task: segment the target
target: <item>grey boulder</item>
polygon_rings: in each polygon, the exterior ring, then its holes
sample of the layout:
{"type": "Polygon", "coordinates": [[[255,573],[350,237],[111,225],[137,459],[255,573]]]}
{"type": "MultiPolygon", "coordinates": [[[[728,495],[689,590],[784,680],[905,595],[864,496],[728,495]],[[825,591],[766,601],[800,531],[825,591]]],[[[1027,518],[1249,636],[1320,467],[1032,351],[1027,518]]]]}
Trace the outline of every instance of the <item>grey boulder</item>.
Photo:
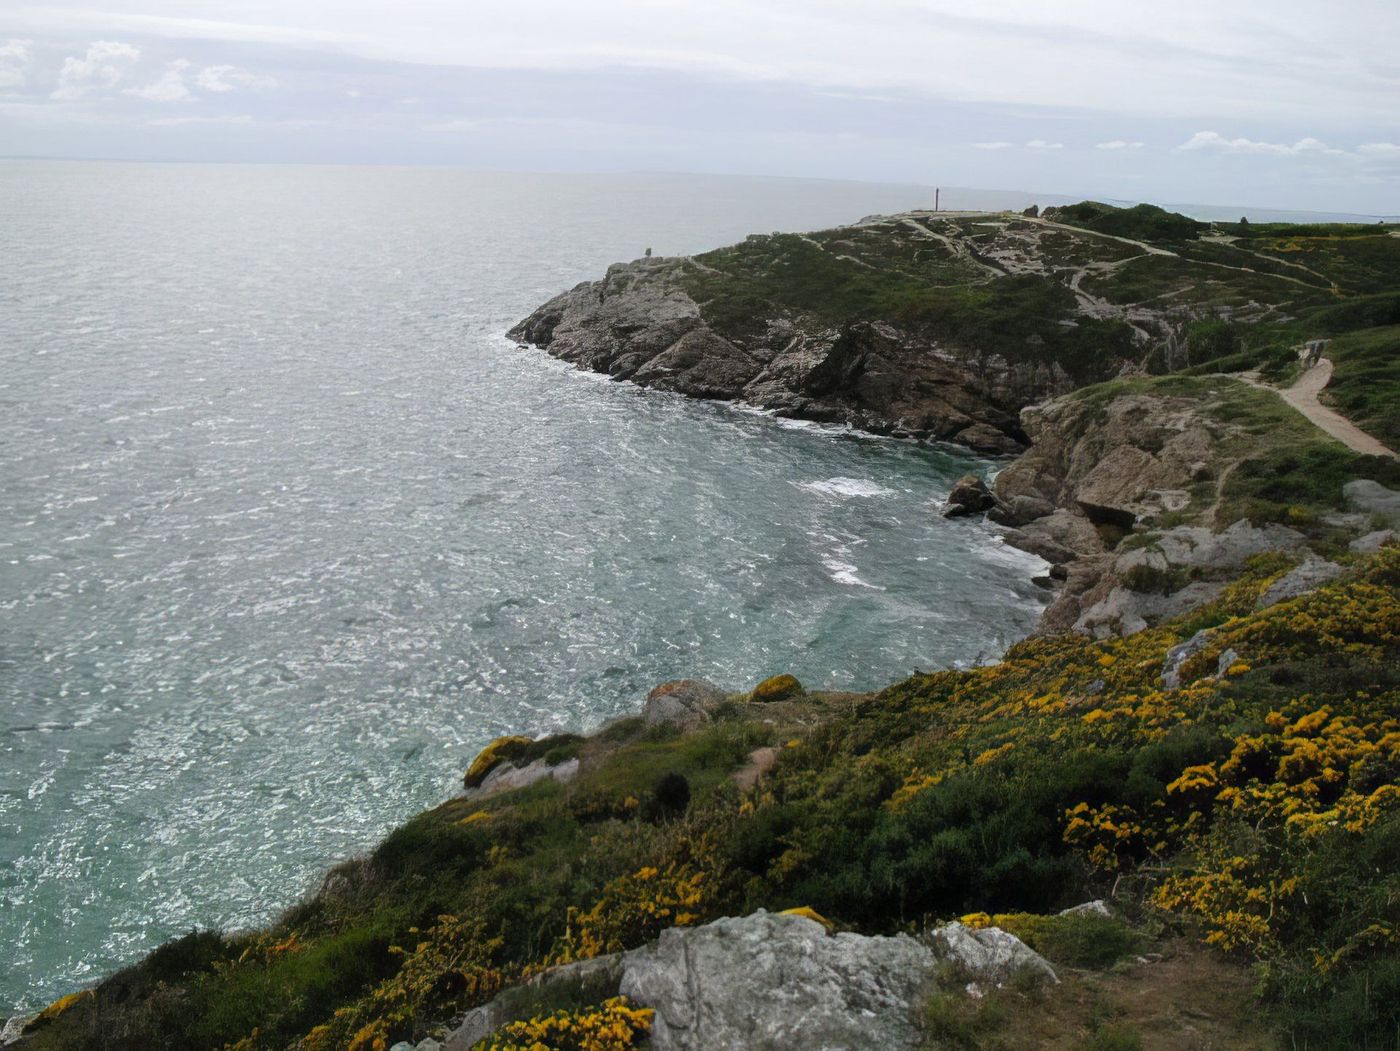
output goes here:
{"type": "Polygon", "coordinates": [[[1257,611],[1300,596],[1334,580],[1343,573],[1343,566],[1317,558],[1309,558],[1276,581],[1260,596],[1255,605],[1257,611]]]}
{"type": "Polygon", "coordinates": [[[1350,505],[1360,510],[1385,519],[1390,525],[1400,527],[1400,493],[1390,489],[1373,480],[1359,479],[1345,483],[1343,487],[1343,495],[1350,505]]]}
{"type": "Polygon", "coordinates": [[[682,730],[688,730],[710,722],[712,712],[725,698],[724,692],[708,681],[697,679],[682,679],[664,683],[654,688],[648,695],[642,716],[646,725],[673,725],[682,730]]]}
{"type": "Polygon", "coordinates": [[[908,936],[869,937],[846,933],[830,935],[820,923],[800,916],[769,914],[761,910],[746,917],[722,919],[698,928],[665,930],[654,945],[627,954],[621,993],[655,1010],[651,1040],[656,1051],[695,1051],[724,1048],[778,1051],[801,1047],[805,1051],[890,1051],[916,1048],[920,1039],[914,1018],[935,961],[928,948],[908,936]]]}
{"type": "Polygon", "coordinates": [[[957,921],[932,929],[928,935],[939,961],[958,967],[976,983],[1001,986],[1024,972],[1036,978],[1058,985],[1059,981],[1050,963],[1013,935],[996,927],[973,929],[957,921]]]}

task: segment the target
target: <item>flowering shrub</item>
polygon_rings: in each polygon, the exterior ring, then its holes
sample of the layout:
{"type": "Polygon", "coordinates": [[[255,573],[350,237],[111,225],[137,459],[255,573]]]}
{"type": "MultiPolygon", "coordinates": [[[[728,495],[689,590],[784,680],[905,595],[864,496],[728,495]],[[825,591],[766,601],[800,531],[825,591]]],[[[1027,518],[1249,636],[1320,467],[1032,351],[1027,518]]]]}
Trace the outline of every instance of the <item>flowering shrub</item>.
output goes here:
{"type": "Polygon", "coordinates": [[[620,1051],[638,1046],[650,1031],[654,1013],[651,1009],[633,1007],[625,997],[615,997],[596,1006],[577,1011],[559,1011],[550,1015],[508,1024],[492,1037],[475,1045],[475,1051],[620,1051]]]}
{"type": "Polygon", "coordinates": [[[397,973],[374,988],[366,997],[336,1011],[330,1021],[311,1030],[301,1042],[306,1051],[328,1051],[345,1047],[352,1051],[385,1051],[390,1035],[411,1027],[413,1021],[449,1003],[474,1004],[486,1001],[518,976],[518,970],[500,969],[490,963],[503,941],[498,937],[488,937],[480,918],[441,915],[430,929],[418,933],[419,940],[412,949],[391,948],[403,961],[397,973]]]}
{"type": "Polygon", "coordinates": [[[668,861],[662,867],[646,866],[610,881],[597,901],[588,910],[569,908],[567,928],[550,957],[550,964],[562,964],[590,958],[640,944],[667,927],[691,925],[697,921],[713,896],[713,845],[703,840],[694,843],[684,858],[668,861]]]}

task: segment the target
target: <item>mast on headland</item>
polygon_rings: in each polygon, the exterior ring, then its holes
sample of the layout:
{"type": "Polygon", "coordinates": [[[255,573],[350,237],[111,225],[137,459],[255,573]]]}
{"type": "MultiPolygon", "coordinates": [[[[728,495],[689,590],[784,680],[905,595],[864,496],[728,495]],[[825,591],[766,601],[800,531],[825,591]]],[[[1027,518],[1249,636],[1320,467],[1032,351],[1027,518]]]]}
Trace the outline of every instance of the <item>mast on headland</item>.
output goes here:
{"type": "Polygon", "coordinates": [[[935,212],[939,211],[939,201],[940,189],[936,187],[935,192],[935,212]]]}

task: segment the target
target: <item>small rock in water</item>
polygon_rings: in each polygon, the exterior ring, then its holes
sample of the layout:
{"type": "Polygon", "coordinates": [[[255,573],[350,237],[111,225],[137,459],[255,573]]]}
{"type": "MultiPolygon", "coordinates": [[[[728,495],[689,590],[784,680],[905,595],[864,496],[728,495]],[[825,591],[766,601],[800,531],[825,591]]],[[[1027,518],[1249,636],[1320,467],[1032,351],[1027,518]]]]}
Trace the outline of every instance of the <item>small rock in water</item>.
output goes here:
{"type": "Polygon", "coordinates": [[[978,475],[970,473],[959,478],[952,488],[946,501],[942,513],[944,517],[951,518],[971,515],[985,512],[995,506],[996,501],[983,479],[978,475]]]}

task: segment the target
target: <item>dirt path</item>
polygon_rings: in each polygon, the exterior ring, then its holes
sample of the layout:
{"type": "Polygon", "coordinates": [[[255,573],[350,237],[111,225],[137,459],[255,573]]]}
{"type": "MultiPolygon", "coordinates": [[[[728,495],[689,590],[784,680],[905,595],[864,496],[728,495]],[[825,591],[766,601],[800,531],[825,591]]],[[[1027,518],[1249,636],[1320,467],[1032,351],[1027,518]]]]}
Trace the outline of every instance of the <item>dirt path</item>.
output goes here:
{"type": "Polygon", "coordinates": [[[750,753],[748,764],[734,773],[731,778],[741,791],[745,791],[753,787],[775,763],[777,758],[777,749],[770,747],[763,747],[755,750],[750,753]]]}
{"type": "Polygon", "coordinates": [[[954,256],[982,269],[995,278],[1005,277],[1005,271],[991,265],[974,256],[965,242],[960,239],[954,239],[933,230],[913,217],[905,216],[900,219],[902,224],[912,229],[921,236],[943,244],[954,256]]]}
{"type": "Polygon", "coordinates": [[[1307,370],[1292,387],[1281,390],[1270,387],[1246,375],[1239,377],[1254,386],[1275,391],[1288,404],[1322,430],[1358,453],[1400,459],[1399,455],[1334,410],[1320,403],[1317,395],[1328,385],[1334,367],[1329,359],[1321,358],[1315,366],[1307,370]]]}
{"type": "Polygon", "coordinates": [[[1090,229],[1061,223],[1041,217],[1023,217],[1024,220],[1044,226],[1066,231],[1081,236],[1095,237],[1113,241],[1139,248],[1146,254],[1179,257],[1177,253],[1164,248],[1141,241],[1090,229]]]}

